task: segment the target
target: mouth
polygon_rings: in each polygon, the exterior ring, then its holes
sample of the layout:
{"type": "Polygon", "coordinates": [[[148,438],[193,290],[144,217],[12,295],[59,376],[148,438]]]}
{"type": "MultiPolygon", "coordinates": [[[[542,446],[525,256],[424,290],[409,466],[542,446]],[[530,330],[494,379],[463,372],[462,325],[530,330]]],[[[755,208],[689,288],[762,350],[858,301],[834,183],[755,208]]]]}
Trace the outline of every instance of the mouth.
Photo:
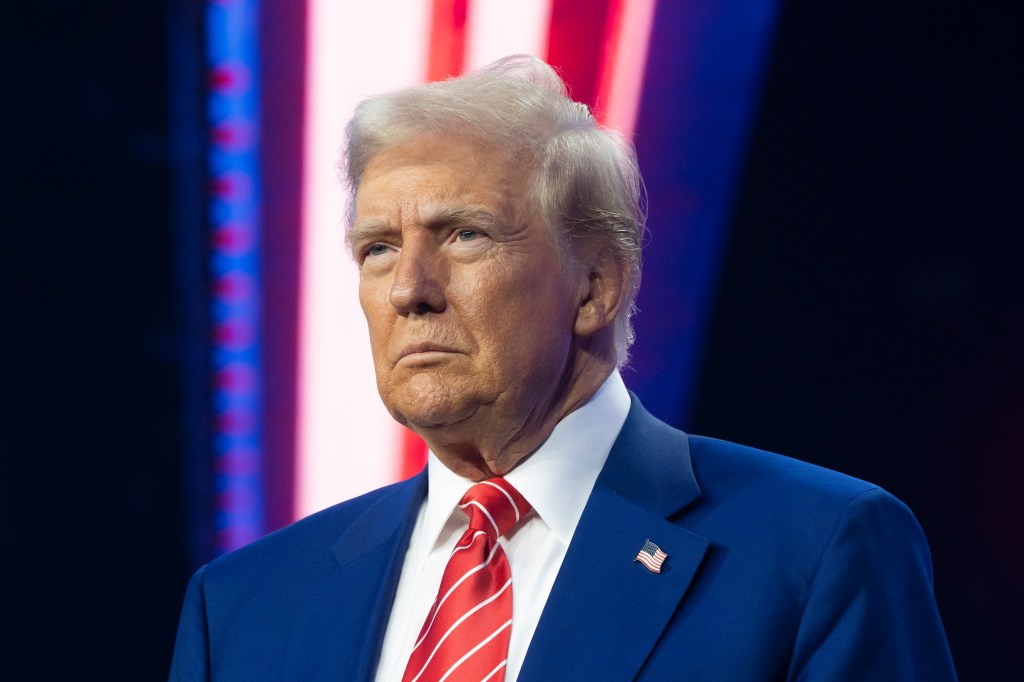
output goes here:
{"type": "Polygon", "coordinates": [[[450,355],[458,352],[454,348],[431,342],[419,342],[409,344],[403,347],[397,356],[396,363],[404,361],[411,362],[428,362],[433,360],[442,359],[444,355],[450,355]]]}

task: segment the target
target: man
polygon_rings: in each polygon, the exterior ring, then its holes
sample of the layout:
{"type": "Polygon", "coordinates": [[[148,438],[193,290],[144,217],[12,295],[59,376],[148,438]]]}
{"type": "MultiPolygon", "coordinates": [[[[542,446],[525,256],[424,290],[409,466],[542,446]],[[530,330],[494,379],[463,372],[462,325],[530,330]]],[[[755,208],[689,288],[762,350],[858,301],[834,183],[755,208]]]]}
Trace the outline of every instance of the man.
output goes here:
{"type": "Polygon", "coordinates": [[[676,431],[648,415],[617,374],[632,339],[630,317],[638,282],[643,220],[635,161],[630,147],[597,127],[586,108],[569,100],[557,75],[539,60],[516,56],[459,79],[394,92],[363,102],[350,125],[346,167],[354,199],[349,242],[360,270],[360,300],[367,319],[380,395],[394,418],[422,435],[432,450],[427,470],[414,478],[323,511],[199,569],[189,587],[175,651],[172,679],[521,680],[946,680],[956,679],[931,590],[931,560],[920,528],[905,506],[873,485],[793,460],[676,431]]]}

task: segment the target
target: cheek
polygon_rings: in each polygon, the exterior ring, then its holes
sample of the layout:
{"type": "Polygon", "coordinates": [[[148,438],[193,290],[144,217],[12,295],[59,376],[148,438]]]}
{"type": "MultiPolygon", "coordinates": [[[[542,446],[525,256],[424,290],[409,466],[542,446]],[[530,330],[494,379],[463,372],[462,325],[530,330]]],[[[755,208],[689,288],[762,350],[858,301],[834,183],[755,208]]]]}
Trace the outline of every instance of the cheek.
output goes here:
{"type": "Polygon", "coordinates": [[[531,277],[501,278],[476,277],[472,280],[475,285],[464,289],[462,320],[478,339],[487,339],[493,355],[492,361],[498,364],[521,363],[525,357],[534,361],[545,355],[560,356],[564,347],[570,342],[575,318],[575,308],[568,293],[564,292],[561,279],[557,277],[545,277],[543,272],[535,272],[531,277]]]}
{"type": "Polygon", "coordinates": [[[389,307],[386,291],[379,286],[365,283],[361,281],[359,289],[359,302],[366,321],[374,356],[378,355],[378,350],[382,350],[381,343],[387,337],[393,315],[389,315],[389,307]]]}

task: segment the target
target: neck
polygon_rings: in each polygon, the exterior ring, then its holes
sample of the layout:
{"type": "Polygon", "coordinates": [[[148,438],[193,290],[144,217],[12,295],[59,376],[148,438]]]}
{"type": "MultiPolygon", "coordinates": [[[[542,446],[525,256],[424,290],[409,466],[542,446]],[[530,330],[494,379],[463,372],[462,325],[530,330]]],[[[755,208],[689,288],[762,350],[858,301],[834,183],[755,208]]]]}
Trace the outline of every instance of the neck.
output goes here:
{"type": "Polygon", "coordinates": [[[433,428],[418,428],[418,432],[441,462],[459,476],[477,481],[507,474],[539,448],[563,418],[583,405],[593,397],[616,366],[614,358],[600,358],[585,354],[566,371],[559,383],[544,397],[526,392],[530,400],[518,401],[522,409],[507,411],[500,405],[487,406],[478,410],[469,418],[457,424],[433,428]]]}

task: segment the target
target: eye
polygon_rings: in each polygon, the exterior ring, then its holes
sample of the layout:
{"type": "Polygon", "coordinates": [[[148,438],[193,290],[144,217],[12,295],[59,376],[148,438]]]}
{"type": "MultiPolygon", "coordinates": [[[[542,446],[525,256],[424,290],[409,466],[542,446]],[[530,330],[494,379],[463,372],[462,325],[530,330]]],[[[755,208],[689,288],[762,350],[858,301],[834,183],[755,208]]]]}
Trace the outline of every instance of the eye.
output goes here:
{"type": "Polygon", "coordinates": [[[367,257],[372,256],[379,256],[383,255],[387,252],[388,248],[385,244],[373,244],[366,249],[365,253],[367,257]]]}
{"type": "Polygon", "coordinates": [[[480,235],[477,231],[468,229],[464,229],[459,231],[457,235],[458,240],[463,242],[468,241],[476,240],[480,235]]]}

